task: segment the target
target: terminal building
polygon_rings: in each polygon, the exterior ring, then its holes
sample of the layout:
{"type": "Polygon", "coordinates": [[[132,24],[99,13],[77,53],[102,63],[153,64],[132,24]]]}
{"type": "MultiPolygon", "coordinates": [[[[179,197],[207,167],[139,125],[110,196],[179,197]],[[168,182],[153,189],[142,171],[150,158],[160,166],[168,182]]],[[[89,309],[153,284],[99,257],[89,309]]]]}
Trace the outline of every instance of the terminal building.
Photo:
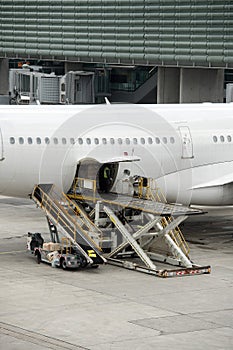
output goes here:
{"type": "Polygon", "coordinates": [[[0,95],[7,95],[9,91],[9,67],[14,68],[19,62],[40,65],[45,74],[53,72],[62,77],[71,72],[79,72],[80,82],[73,86],[72,98],[68,98],[68,103],[102,103],[106,96],[112,102],[151,103],[185,103],[208,102],[224,102],[226,94],[226,83],[232,83],[233,55],[233,5],[231,0],[210,0],[204,2],[200,0],[132,0],[88,0],[84,1],[68,0],[16,0],[5,0],[0,2],[0,95]],[[82,86],[86,86],[84,93],[79,92],[82,86]],[[91,83],[85,85],[88,78],[91,83]]]}

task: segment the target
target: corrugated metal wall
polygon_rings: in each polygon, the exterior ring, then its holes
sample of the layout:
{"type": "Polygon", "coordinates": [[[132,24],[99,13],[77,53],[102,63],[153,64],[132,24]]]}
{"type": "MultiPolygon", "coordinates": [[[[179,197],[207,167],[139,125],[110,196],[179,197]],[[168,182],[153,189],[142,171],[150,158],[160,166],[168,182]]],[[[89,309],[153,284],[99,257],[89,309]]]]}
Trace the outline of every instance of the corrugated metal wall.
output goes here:
{"type": "Polygon", "coordinates": [[[0,56],[18,57],[34,57],[62,59],[82,61],[151,64],[160,65],[211,66],[218,67],[233,66],[233,1],[215,0],[211,1],[197,0],[128,0],[85,0],[76,1],[66,0],[39,0],[35,1],[27,0],[0,0],[0,56]]]}

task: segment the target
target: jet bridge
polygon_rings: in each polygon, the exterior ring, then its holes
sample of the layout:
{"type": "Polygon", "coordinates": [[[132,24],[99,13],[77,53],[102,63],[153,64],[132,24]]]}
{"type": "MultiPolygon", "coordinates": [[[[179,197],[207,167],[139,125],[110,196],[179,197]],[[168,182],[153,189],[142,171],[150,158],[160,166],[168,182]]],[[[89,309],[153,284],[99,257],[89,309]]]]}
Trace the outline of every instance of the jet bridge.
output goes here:
{"type": "Polygon", "coordinates": [[[125,194],[115,193],[103,193],[98,190],[95,180],[77,178],[74,183],[69,195],[65,195],[51,184],[41,184],[35,187],[31,197],[45,213],[47,217],[50,230],[53,241],[59,241],[59,232],[70,240],[86,260],[87,264],[95,266],[107,262],[111,264],[161,277],[177,276],[210,273],[210,266],[198,266],[190,260],[188,246],[179,228],[180,224],[190,215],[202,214],[200,210],[178,205],[165,203],[163,197],[156,187],[153,189],[152,180],[139,179],[133,197],[125,194]],[[171,269],[159,266],[162,263],[177,266],[171,269]]]}

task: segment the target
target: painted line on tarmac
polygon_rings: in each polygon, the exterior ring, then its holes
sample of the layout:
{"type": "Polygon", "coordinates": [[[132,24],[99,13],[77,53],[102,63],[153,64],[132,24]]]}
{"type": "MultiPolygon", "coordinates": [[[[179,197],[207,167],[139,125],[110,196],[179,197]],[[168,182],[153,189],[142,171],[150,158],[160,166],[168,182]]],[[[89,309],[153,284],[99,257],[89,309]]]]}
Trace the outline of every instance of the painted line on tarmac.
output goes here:
{"type": "Polygon", "coordinates": [[[10,337],[14,337],[15,338],[28,343],[35,344],[41,346],[39,347],[45,349],[64,350],[89,350],[91,349],[85,347],[70,343],[71,342],[63,341],[63,340],[30,330],[27,329],[2,322],[0,322],[0,335],[3,334],[10,337]]]}

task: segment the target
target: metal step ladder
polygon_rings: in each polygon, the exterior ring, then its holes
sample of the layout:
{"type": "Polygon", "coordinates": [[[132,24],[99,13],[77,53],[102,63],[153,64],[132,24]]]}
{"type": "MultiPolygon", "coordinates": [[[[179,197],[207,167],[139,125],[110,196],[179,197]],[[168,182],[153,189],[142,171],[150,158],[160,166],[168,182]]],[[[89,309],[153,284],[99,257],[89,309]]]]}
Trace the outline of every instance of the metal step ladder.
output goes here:
{"type": "MultiPolygon", "coordinates": [[[[168,232],[170,233],[169,234],[172,239],[175,243],[182,251],[188,258],[190,251],[190,249],[180,229],[178,225],[168,232]]],[[[167,218],[163,216],[162,225],[164,228],[168,226],[173,220],[174,222],[174,217],[171,216],[167,218]]]]}
{"type": "Polygon", "coordinates": [[[72,202],[64,193],[55,188],[54,184],[41,184],[34,187],[32,198],[46,214],[52,224],[58,228],[62,233],[63,235],[67,237],[86,259],[88,264],[101,264],[106,262],[106,260],[102,254],[102,250],[100,246],[101,242],[102,234],[98,227],[90,220],[83,210],[79,207],[77,203],[72,202]]]}
{"type": "MultiPolygon", "coordinates": [[[[142,199],[146,199],[147,200],[156,202],[167,203],[165,196],[157,185],[156,180],[152,178],[139,178],[138,181],[138,197],[142,199]]],[[[178,225],[168,232],[171,238],[174,242],[182,251],[185,255],[187,257],[188,257],[190,250],[188,245],[178,225]]],[[[166,228],[171,222],[175,220],[173,216],[172,215],[165,217],[164,215],[161,221],[162,228],[166,228]]],[[[185,219],[181,220],[184,221],[185,219]]]]}
{"type": "MultiPolygon", "coordinates": [[[[166,217],[160,217],[159,220],[154,227],[157,230],[153,233],[148,234],[148,240],[144,240],[141,244],[149,256],[159,261],[167,262],[174,265],[181,265],[188,268],[192,267],[193,265],[188,255],[181,248],[175,237],[173,232],[183,221],[187,219],[187,216],[180,216],[167,221],[166,217]],[[159,246],[158,240],[160,239],[160,245],[162,240],[167,248],[166,258],[164,258],[164,254],[160,256],[157,252],[156,254],[156,250],[159,246]]],[[[150,214],[146,214],[151,222],[154,218],[154,216],[150,214]]]]}

